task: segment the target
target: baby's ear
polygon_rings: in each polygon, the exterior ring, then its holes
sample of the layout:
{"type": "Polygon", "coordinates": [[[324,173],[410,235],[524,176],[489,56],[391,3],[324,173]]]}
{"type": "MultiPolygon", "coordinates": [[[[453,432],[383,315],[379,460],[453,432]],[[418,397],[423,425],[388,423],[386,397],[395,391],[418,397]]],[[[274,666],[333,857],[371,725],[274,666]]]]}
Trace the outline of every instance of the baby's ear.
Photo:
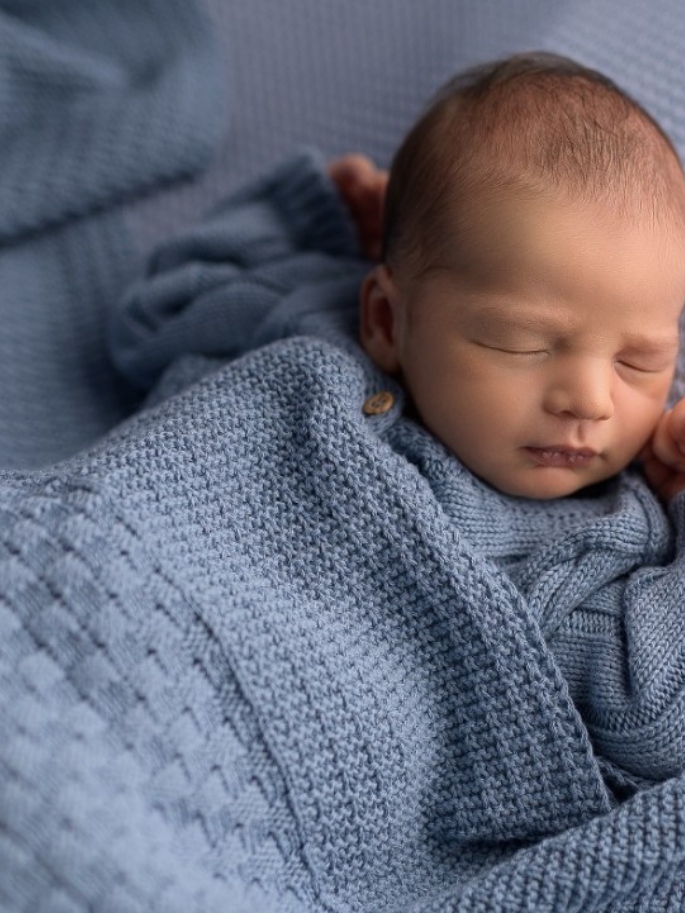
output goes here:
{"type": "Polygon", "coordinates": [[[399,294],[389,269],[385,264],[380,264],[369,273],[363,283],[360,296],[360,335],[363,348],[376,365],[390,375],[399,372],[400,364],[397,340],[399,313],[399,294]]]}

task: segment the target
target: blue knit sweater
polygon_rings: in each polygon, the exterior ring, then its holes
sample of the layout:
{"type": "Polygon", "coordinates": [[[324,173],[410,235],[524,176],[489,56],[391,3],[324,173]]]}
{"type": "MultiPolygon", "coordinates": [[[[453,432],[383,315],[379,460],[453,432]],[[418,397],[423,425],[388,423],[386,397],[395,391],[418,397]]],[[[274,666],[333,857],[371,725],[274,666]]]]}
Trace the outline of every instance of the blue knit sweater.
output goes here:
{"type": "Polygon", "coordinates": [[[265,911],[480,911],[676,911],[685,904],[685,750],[682,498],[674,502],[670,522],[637,473],[626,473],[600,490],[553,504],[509,498],[482,484],[404,412],[403,391],[370,363],[354,341],[355,288],[363,271],[351,230],[320,168],[306,156],[227,203],[209,222],[161,251],[113,328],[113,348],[130,376],[149,386],[171,364],[154,402],[93,449],[40,475],[6,475],[0,488],[0,674],[6,699],[0,711],[0,896],[6,910],[265,911]],[[362,408],[369,395],[386,390],[394,397],[390,411],[368,416],[362,408]]]}

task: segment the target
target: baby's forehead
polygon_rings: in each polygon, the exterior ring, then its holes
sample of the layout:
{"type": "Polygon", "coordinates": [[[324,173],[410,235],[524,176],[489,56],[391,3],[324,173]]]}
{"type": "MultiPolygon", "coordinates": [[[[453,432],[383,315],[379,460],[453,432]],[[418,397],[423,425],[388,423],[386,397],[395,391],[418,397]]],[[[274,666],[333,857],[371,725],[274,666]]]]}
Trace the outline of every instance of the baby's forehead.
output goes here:
{"type": "MultiPolygon", "coordinates": [[[[617,235],[642,239],[634,247],[635,259],[641,259],[641,244],[645,243],[657,261],[668,260],[667,268],[672,272],[685,274],[685,180],[678,161],[673,158],[669,167],[662,168],[658,180],[637,179],[625,174],[614,185],[608,180],[596,187],[567,181],[549,180],[538,175],[512,170],[495,180],[486,172],[475,178],[466,191],[460,179],[453,188],[447,185],[440,205],[441,212],[436,221],[441,231],[435,239],[433,261],[439,263],[441,256],[449,251],[462,253],[461,259],[471,258],[484,252],[491,255],[498,249],[515,253],[525,252],[524,241],[533,239],[542,245],[547,234],[563,248],[564,241],[581,242],[584,234],[587,238],[586,256],[591,256],[597,246],[617,235]]],[[[583,248],[577,244],[576,255],[583,248]]]]}
{"type": "MultiPolygon", "coordinates": [[[[530,321],[546,319],[558,302],[592,302],[595,309],[609,308],[618,320],[625,316],[637,332],[641,324],[658,326],[660,335],[673,332],[685,301],[685,228],[671,219],[655,220],[651,211],[639,206],[633,212],[617,210],[602,200],[584,201],[552,190],[533,194],[517,189],[490,189],[486,201],[472,199],[453,236],[443,231],[442,248],[422,275],[445,289],[451,286],[454,300],[475,300],[485,307],[507,307],[510,300],[526,304],[530,321]]],[[[574,312],[565,312],[571,323],[574,312]]],[[[579,308],[578,313],[594,314],[579,308]]]]}

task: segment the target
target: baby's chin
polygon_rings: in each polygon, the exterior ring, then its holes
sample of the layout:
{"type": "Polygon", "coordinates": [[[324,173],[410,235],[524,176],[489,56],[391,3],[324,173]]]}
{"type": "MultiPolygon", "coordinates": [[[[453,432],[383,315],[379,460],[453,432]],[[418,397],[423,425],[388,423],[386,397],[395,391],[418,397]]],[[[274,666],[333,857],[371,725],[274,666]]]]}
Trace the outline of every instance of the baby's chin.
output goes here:
{"type": "Polygon", "coordinates": [[[508,496],[543,501],[561,499],[581,493],[615,476],[619,470],[593,473],[589,473],[567,468],[536,467],[525,472],[512,473],[511,477],[504,475],[497,478],[480,477],[492,487],[508,496]]]}

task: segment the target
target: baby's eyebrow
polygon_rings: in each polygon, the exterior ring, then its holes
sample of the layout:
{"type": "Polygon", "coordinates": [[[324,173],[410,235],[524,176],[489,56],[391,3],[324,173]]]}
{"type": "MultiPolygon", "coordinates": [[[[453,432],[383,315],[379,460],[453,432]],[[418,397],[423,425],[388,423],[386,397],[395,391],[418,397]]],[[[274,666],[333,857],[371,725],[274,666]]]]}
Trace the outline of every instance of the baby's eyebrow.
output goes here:
{"type": "Polygon", "coordinates": [[[638,335],[632,335],[625,338],[625,350],[639,351],[651,354],[666,354],[671,355],[676,353],[681,345],[678,336],[657,337],[638,335]]]}
{"type": "Polygon", "coordinates": [[[549,333],[563,333],[569,329],[569,321],[563,319],[559,316],[543,312],[537,309],[519,308],[512,310],[509,302],[495,302],[491,301],[479,308],[476,317],[486,321],[490,320],[501,326],[514,329],[532,330],[549,333]]]}
{"type": "MultiPolygon", "coordinates": [[[[473,316],[474,320],[492,321],[501,326],[509,329],[534,330],[541,333],[560,334],[577,331],[577,327],[572,314],[550,313],[548,308],[538,308],[533,304],[523,305],[512,309],[510,298],[491,296],[486,302],[479,302],[473,316]]],[[[677,332],[660,335],[656,330],[654,334],[636,333],[626,333],[622,340],[622,348],[626,351],[637,351],[656,356],[674,356],[680,348],[680,338],[677,332]]]]}

